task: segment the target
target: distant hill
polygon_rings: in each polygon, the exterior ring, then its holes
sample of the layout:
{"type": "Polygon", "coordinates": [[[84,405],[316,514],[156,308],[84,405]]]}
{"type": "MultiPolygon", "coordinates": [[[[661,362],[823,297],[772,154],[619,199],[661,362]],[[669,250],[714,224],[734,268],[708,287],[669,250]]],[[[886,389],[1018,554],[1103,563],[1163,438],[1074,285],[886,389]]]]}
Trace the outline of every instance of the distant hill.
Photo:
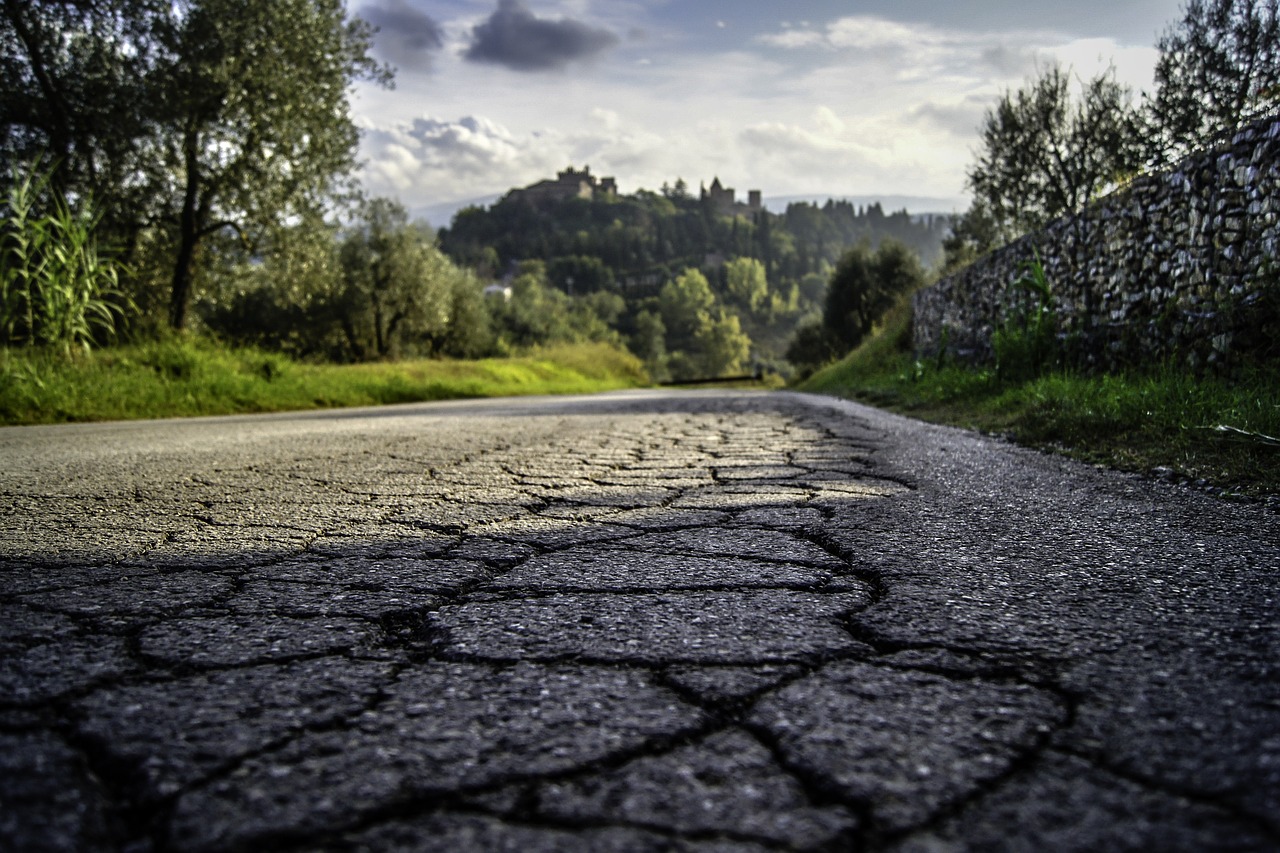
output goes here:
{"type": "Polygon", "coordinates": [[[410,215],[413,220],[425,220],[434,228],[446,228],[451,225],[454,217],[459,210],[470,207],[486,208],[496,203],[503,195],[495,194],[470,199],[436,203],[410,208],[410,215]]]}
{"type": "MultiPolygon", "coordinates": [[[[852,204],[856,207],[864,207],[878,202],[887,213],[906,209],[912,216],[960,213],[968,208],[969,200],[963,197],[935,197],[904,195],[875,195],[837,196],[817,194],[767,196],[763,200],[765,208],[774,213],[784,213],[788,204],[802,202],[822,205],[829,199],[852,204]]],[[[411,208],[410,213],[413,219],[424,219],[436,229],[450,227],[457,212],[468,207],[487,208],[497,203],[504,194],[493,194],[469,199],[435,203],[411,208]]]]}
{"type": "Polygon", "coordinates": [[[752,211],[744,205],[736,215],[722,215],[713,200],[687,195],[662,195],[642,190],[634,194],[541,199],[535,204],[511,194],[493,205],[462,210],[447,227],[437,228],[441,249],[458,263],[496,275],[518,261],[541,260],[549,266],[553,283],[581,290],[590,281],[589,289],[654,290],[689,267],[718,269],[729,259],[747,257],[762,261],[772,284],[785,288],[813,274],[824,276],[848,248],[864,241],[874,247],[885,239],[895,239],[916,252],[927,267],[941,257],[941,242],[950,229],[950,215],[905,212],[888,208],[876,201],[858,205],[846,200],[790,201],[777,214],[766,208],[752,211]]]}
{"type": "Polygon", "coordinates": [[[952,197],[934,197],[903,195],[877,195],[837,196],[818,194],[804,194],[800,195],[766,196],[763,201],[765,207],[773,213],[784,213],[788,204],[797,203],[824,204],[828,199],[852,204],[856,207],[864,207],[877,203],[888,213],[905,209],[914,216],[932,214],[946,214],[961,213],[969,207],[969,200],[960,196],[952,197]]]}

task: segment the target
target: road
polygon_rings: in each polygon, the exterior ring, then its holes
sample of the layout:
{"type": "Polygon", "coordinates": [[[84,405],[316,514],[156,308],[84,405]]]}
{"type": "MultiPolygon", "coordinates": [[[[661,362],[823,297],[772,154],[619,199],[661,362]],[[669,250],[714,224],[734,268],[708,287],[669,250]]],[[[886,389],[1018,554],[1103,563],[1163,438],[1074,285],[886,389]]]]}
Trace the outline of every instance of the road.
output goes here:
{"type": "Polygon", "coordinates": [[[75,851],[379,850],[644,851],[1280,850],[1280,525],[1274,513],[830,399],[783,393],[649,391],[587,397],[468,402],[301,414],[0,430],[0,849],[75,851]]]}

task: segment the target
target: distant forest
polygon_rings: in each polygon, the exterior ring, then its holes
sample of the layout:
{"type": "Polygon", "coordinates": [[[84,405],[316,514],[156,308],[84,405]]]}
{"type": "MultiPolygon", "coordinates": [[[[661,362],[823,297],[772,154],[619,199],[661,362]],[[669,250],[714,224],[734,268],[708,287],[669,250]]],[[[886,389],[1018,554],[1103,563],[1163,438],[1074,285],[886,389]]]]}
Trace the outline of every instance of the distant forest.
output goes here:
{"type": "Polygon", "coordinates": [[[540,260],[547,264],[554,286],[582,292],[613,288],[623,293],[653,291],[687,268],[719,268],[726,261],[747,256],[763,262],[771,287],[782,290],[814,273],[826,276],[848,248],[863,242],[873,249],[886,239],[896,240],[914,251],[925,266],[933,266],[942,256],[942,241],[952,228],[950,215],[914,217],[904,210],[886,214],[877,202],[861,208],[844,201],[828,200],[825,204],[791,203],[782,215],[762,210],[734,217],[718,215],[708,201],[674,189],[660,193],[642,190],[632,195],[589,199],[546,200],[534,205],[510,196],[487,208],[469,207],[457,213],[451,226],[438,231],[440,248],[458,264],[495,274],[521,261],[540,260]]]}
{"type": "Polygon", "coordinates": [[[695,197],[680,182],[659,192],[641,190],[632,195],[540,201],[535,205],[514,194],[487,208],[464,208],[438,236],[440,249],[458,265],[477,270],[483,279],[511,279],[530,262],[539,262],[549,285],[575,298],[604,291],[622,297],[621,309],[610,324],[657,373],[681,377],[697,371],[691,368],[663,370],[660,365],[674,354],[648,352],[644,341],[649,323],[664,316],[671,326],[670,310],[662,311],[663,288],[695,270],[705,278],[714,298],[714,310],[735,318],[739,330],[749,341],[750,357],[737,362],[758,368],[788,370],[783,356],[798,326],[822,316],[829,279],[840,258],[854,245],[874,250],[887,240],[899,242],[917,255],[924,266],[933,266],[942,258],[942,241],[951,231],[950,215],[911,216],[906,210],[886,214],[878,202],[863,207],[832,199],[823,204],[791,203],[781,215],[762,210],[724,216],[706,199],[695,197]]]}

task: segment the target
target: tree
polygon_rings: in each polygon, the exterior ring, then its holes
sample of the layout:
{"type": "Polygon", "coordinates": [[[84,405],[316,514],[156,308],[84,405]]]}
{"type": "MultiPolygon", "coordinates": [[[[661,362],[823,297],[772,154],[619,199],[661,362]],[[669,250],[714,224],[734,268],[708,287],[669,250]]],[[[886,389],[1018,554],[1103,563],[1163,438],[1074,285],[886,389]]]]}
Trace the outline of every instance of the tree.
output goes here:
{"type": "Polygon", "coordinates": [[[1055,64],[1017,93],[1006,93],[986,115],[982,128],[982,145],[978,160],[968,173],[968,183],[999,232],[1002,241],[1037,230],[1060,216],[1076,213],[1106,189],[1141,167],[1142,147],[1138,113],[1132,109],[1130,91],[1115,80],[1114,69],[1083,84],[1079,99],[1071,96],[1071,72],[1055,64]]]}
{"type": "Polygon", "coordinates": [[[355,358],[385,358],[402,349],[405,343],[428,336],[442,335],[449,321],[450,279],[458,271],[410,222],[404,207],[388,199],[379,198],[363,203],[359,222],[343,240],[339,255],[344,288],[338,304],[340,322],[355,358]]]}
{"type": "MultiPolygon", "coordinates": [[[[823,319],[823,324],[831,340],[849,350],[859,345],[875,324],[902,294],[913,292],[923,283],[924,275],[917,258],[903,245],[886,239],[874,254],[865,244],[849,251],[842,257],[831,279],[823,319]]],[[[813,334],[807,333],[806,343],[817,348],[813,334]]]]}
{"type": "Polygon", "coordinates": [[[198,249],[208,235],[229,228],[252,240],[255,231],[327,205],[353,167],[359,132],[350,118],[347,89],[356,78],[388,79],[369,58],[370,30],[361,21],[347,21],[341,0],[191,0],[178,8],[170,43],[169,85],[163,90],[161,156],[169,184],[164,218],[177,231],[170,304],[170,323],[175,330],[185,326],[198,249]]]}
{"type": "MultiPolygon", "coordinates": [[[[658,298],[660,325],[666,332],[666,343],[671,371],[677,379],[707,378],[740,371],[750,352],[751,340],[741,329],[739,318],[718,305],[714,293],[704,275],[696,269],[691,268],[663,286],[658,298]]],[[[650,331],[659,325],[650,322],[650,331]]],[[[655,349],[649,344],[650,354],[655,349]]]]}
{"type": "Polygon", "coordinates": [[[660,315],[650,310],[642,310],[636,315],[634,323],[635,329],[629,340],[629,349],[644,362],[651,377],[659,381],[669,378],[667,371],[668,356],[665,342],[666,328],[660,315]]]}
{"type": "Polygon", "coordinates": [[[759,260],[743,257],[729,261],[726,265],[726,277],[728,298],[736,305],[753,315],[757,314],[768,305],[769,290],[764,264],[759,260]]]}
{"type": "Polygon", "coordinates": [[[1158,164],[1168,162],[1280,104],[1280,17],[1277,0],[1188,0],[1182,20],[1168,29],[1156,43],[1160,53],[1155,70],[1156,94],[1148,101],[1148,115],[1154,131],[1150,136],[1151,155],[1158,164]]]}
{"type": "Polygon", "coordinates": [[[998,246],[1000,239],[1000,228],[983,200],[976,198],[969,210],[954,218],[951,233],[942,241],[943,255],[943,267],[941,272],[945,275],[957,271],[998,246]]]}
{"type": "Polygon", "coordinates": [[[690,268],[675,279],[666,283],[661,290],[658,299],[660,315],[667,332],[668,350],[683,349],[692,345],[697,332],[715,304],[715,296],[705,276],[699,270],[690,268]]]}
{"type": "Polygon", "coordinates": [[[162,53],[161,42],[170,7],[168,0],[40,0],[0,0],[0,104],[0,174],[42,157],[53,163],[52,189],[65,198],[92,196],[100,201],[105,227],[115,239],[128,234],[127,222],[136,224],[148,195],[144,186],[152,173],[144,155],[153,120],[148,111],[158,103],[152,86],[162,53]]]}
{"type": "Polygon", "coordinates": [[[512,283],[512,297],[501,305],[495,315],[503,337],[508,344],[518,347],[526,347],[555,342],[576,340],[571,314],[572,301],[568,295],[550,286],[547,278],[546,265],[541,261],[525,261],[520,264],[519,271],[512,283]]]}
{"type": "Polygon", "coordinates": [[[440,354],[456,358],[474,359],[492,354],[494,349],[494,337],[492,315],[485,301],[481,282],[471,273],[461,270],[458,275],[452,277],[449,290],[449,322],[444,334],[433,339],[434,351],[440,354]]]}
{"type": "Polygon", "coordinates": [[[841,355],[841,344],[820,320],[816,320],[802,323],[798,326],[786,351],[786,358],[799,372],[802,377],[809,375],[841,355]]]}
{"type": "Polygon", "coordinates": [[[170,271],[169,323],[177,329],[185,325],[202,246],[214,235],[231,230],[250,247],[271,228],[325,208],[342,191],[353,168],[358,133],[348,113],[348,86],[361,76],[385,82],[391,77],[369,58],[370,30],[363,22],[347,19],[342,0],[147,0],[0,0],[0,67],[7,81],[0,99],[0,151],[11,164],[45,148],[55,159],[54,185],[66,193],[110,200],[106,224],[124,244],[157,247],[170,271]]]}
{"type": "Polygon", "coordinates": [[[720,309],[712,316],[704,318],[696,332],[689,361],[693,369],[694,378],[709,378],[741,373],[745,368],[751,345],[751,338],[742,331],[739,319],[736,315],[720,309]]]}
{"type": "Polygon", "coordinates": [[[259,250],[260,256],[246,256],[202,292],[195,309],[204,325],[226,342],[288,352],[296,356],[352,357],[351,346],[339,322],[348,309],[342,306],[344,283],[340,264],[338,228],[315,214],[273,231],[259,250]]]}

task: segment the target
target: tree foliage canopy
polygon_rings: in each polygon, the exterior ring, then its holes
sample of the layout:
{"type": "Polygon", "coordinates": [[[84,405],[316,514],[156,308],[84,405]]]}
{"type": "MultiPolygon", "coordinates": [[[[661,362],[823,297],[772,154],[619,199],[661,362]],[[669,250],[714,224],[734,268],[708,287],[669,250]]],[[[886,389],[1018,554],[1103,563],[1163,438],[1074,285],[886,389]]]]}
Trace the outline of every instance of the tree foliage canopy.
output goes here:
{"type": "Polygon", "coordinates": [[[348,20],[342,0],[134,0],[50,0],[38,3],[4,0],[0,10],[0,65],[9,84],[0,102],[0,158],[24,162],[45,149],[56,159],[56,183],[64,192],[114,200],[105,213],[107,227],[124,245],[157,247],[170,271],[169,322],[178,329],[185,324],[202,245],[212,234],[231,228],[250,245],[272,229],[328,205],[354,167],[357,132],[348,112],[348,86],[358,78],[390,79],[369,57],[370,31],[360,20],[348,20]]]}
{"type": "Polygon", "coordinates": [[[1280,15],[1277,0],[1188,0],[1182,20],[1166,30],[1157,43],[1160,54],[1155,71],[1156,91],[1148,106],[1154,133],[1151,137],[1153,160],[1166,163],[1200,144],[1280,105],[1280,15]]]}
{"type": "Polygon", "coordinates": [[[1079,97],[1072,97],[1072,72],[1059,65],[1052,65],[1024,88],[1006,94],[987,112],[982,128],[982,143],[978,159],[968,172],[968,184],[1006,239],[1040,228],[1059,216],[1078,212],[1084,205],[1141,165],[1143,152],[1138,113],[1132,108],[1130,92],[1115,80],[1114,69],[1082,84],[1079,97]]]}
{"type": "Polygon", "coordinates": [[[849,250],[841,259],[831,279],[823,319],[826,332],[845,351],[855,348],[871,331],[875,322],[892,306],[897,298],[918,288],[924,282],[924,273],[917,259],[906,247],[894,242],[885,242],[874,252],[864,245],[849,250]]]}

